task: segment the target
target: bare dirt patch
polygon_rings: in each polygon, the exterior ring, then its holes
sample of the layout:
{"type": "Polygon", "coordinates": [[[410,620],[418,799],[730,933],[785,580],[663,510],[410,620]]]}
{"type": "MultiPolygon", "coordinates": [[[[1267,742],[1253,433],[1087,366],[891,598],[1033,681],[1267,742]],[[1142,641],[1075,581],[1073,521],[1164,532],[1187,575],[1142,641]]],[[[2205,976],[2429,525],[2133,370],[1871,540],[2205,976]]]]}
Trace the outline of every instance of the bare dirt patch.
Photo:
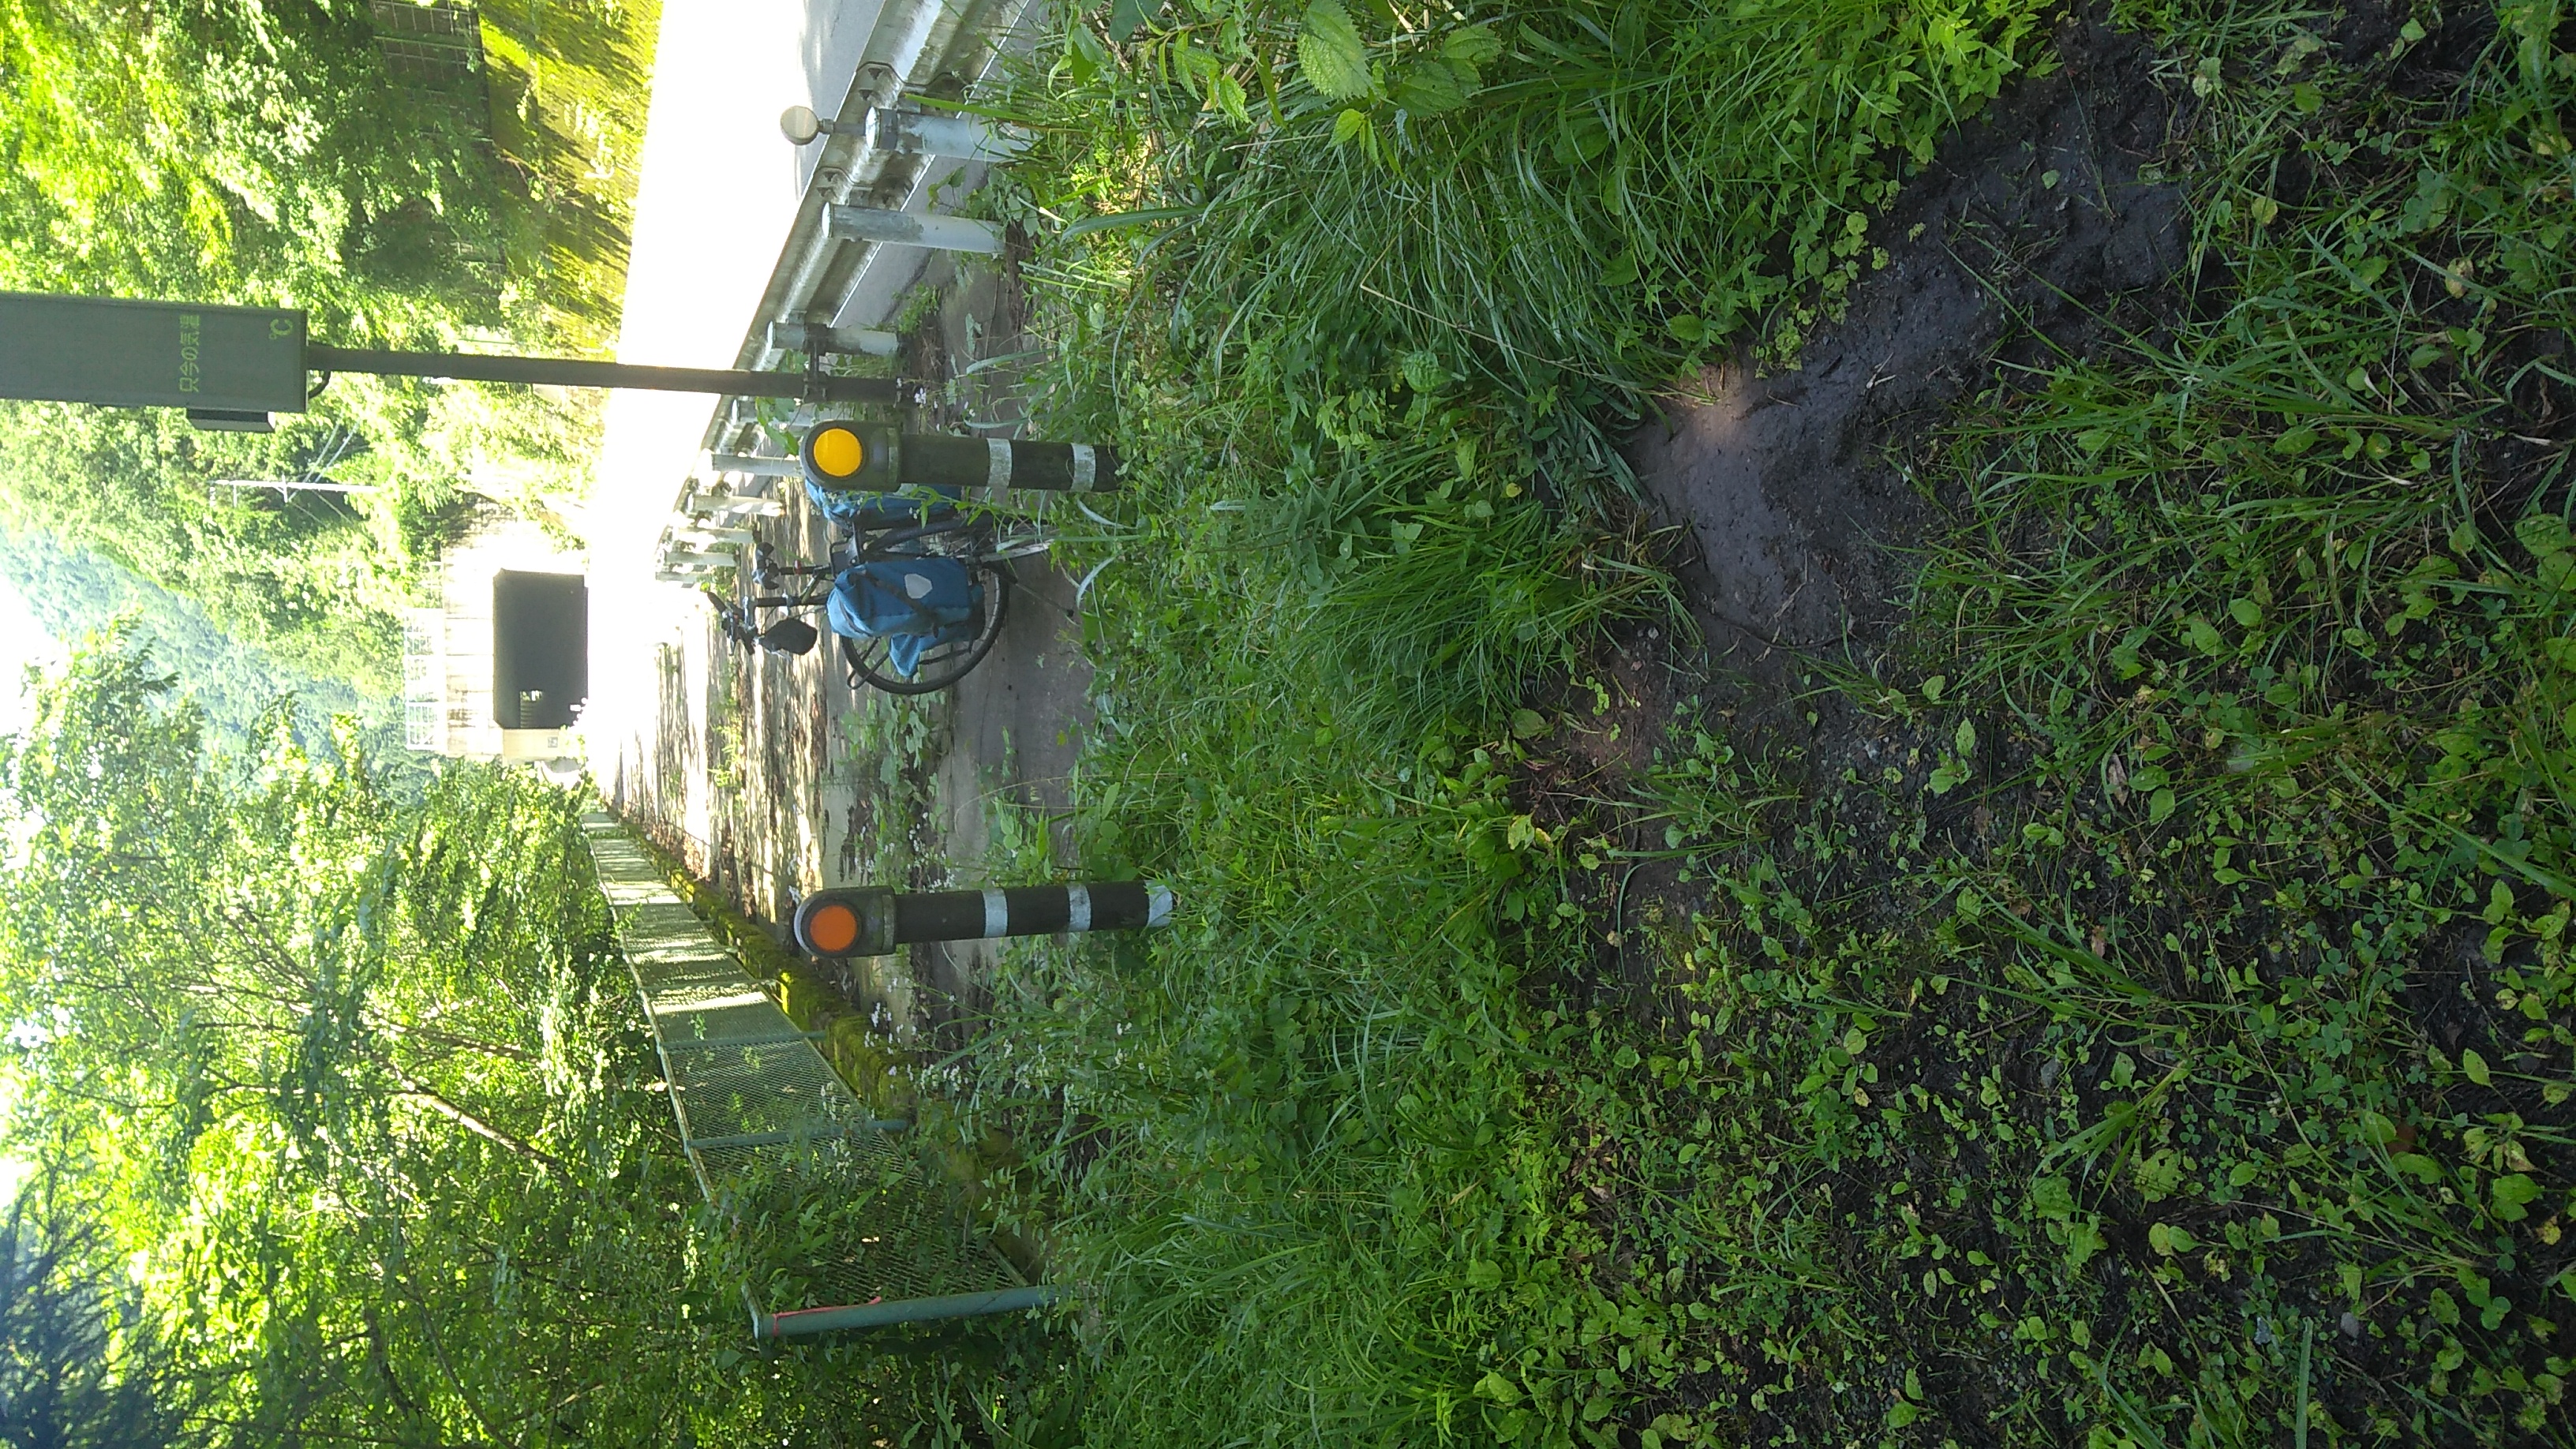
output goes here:
{"type": "MultiPolygon", "coordinates": [[[[1906,722],[1857,712],[1827,682],[1831,669],[1870,669],[1903,618],[1920,546],[1946,525],[1943,503],[1918,483],[1920,464],[1953,406],[2062,357],[2084,357],[2127,327],[2146,331],[2181,301],[2188,250],[2181,192],[2158,174],[2176,123],[2176,104],[2154,83],[2149,45],[2080,16],[2061,25],[2053,72],[2023,81],[1950,139],[1870,237],[1888,259],[1854,288],[1846,315],[1808,337],[1796,369],[1764,375],[1744,356],[1710,370],[1635,432],[1626,451],[1659,521],[1680,535],[1676,580],[1701,636],[1696,645],[1655,624],[1636,624],[1611,642],[1587,673],[1541,704],[1552,728],[1524,763],[1523,792],[1543,825],[1582,829],[1600,801],[1633,789],[1685,721],[1810,780],[1896,771],[1916,789],[1933,766],[1937,743],[1906,722]]],[[[1658,1008],[1631,989],[1653,976],[1660,931],[1706,906],[1705,887],[1663,859],[1582,874],[1575,892],[1598,927],[1581,993],[1650,1013],[1658,1008]]],[[[1961,798],[1934,807],[1934,831],[1971,852],[1985,845],[1992,815],[1961,798]]],[[[1606,845],[1651,855],[1665,845],[1654,820],[1613,828],[1606,845]]]]}
{"type": "Polygon", "coordinates": [[[1809,337],[1796,370],[1764,376],[1740,359],[1705,373],[1697,401],[1672,400],[1632,438],[1628,455],[1649,497],[1691,540],[1680,581],[1707,636],[1710,668],[1777,686],[1791,681],[1800,657],[1878,638],[1898,616],[1910,568],[1906,554],[1936,516],[1915,485],[1908,455],[1951,404],[2057,352],[2081,354],[2104,332],[2102,318],[2127,294],[2169,285],[2186,262],[2181,193],[2152,169],[2165,151],[2174,108],[2151,79],[2149,47],[2087,19],[2069,19],[2057,37],[2058,70],[2022,84],[1950,141],[1871,237],[1888,261],[1854,288],[1846,317],[1809,337]]]}

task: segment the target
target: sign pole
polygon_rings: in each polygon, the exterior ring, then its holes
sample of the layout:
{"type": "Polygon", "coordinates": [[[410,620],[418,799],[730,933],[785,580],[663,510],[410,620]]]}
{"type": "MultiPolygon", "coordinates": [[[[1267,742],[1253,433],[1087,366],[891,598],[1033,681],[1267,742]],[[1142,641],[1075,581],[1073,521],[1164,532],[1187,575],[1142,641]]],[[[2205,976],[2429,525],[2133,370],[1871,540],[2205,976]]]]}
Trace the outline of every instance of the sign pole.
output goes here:
{"type": "Polygon", "coordinates": [[[643,366],[572,359],[494,355],[363,350],[308,343],[304,349],[305,367],[315,372],[434,377],[454,380],[836,401],[892,403],[899,400],[902,384],[893,379],[844,377],[820,374],[643,366]]]}

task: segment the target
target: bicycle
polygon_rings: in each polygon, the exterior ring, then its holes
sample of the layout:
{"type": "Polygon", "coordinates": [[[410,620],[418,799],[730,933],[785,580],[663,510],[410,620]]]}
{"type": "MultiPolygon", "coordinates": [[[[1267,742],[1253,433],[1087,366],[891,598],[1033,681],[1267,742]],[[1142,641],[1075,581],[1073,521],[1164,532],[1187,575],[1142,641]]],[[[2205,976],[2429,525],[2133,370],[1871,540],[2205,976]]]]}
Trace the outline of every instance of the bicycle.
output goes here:
{"type": "Polygon", "coordinates": [[[1047,551],[1051,539],[1032,523],[945,501],[915,504],[910,515],[895,510],[913,501],[888,495],[884,523],[859,523],[822,564],[780,564],[768,543],[756,545],[752,581],[766,592],[739,603],[715,601],[728,637],[744,644],[802,656],[820,639],[814,626],[793,616],[760,626],[761,610],[827,610],[853,688],[867,686],[898,695],[925,695],[952,686],[988,656],[1006,620],[1015,560],[1047,551]]]}

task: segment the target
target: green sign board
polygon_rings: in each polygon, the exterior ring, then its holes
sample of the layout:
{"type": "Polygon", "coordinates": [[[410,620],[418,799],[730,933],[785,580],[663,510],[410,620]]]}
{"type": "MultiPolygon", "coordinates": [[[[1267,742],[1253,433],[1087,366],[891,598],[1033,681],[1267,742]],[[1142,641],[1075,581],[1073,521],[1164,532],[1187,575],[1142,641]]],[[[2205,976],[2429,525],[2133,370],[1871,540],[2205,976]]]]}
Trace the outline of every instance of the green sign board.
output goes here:
{"type": "Polygon", "coordinates": [[[113,406],[167,406],[213,413],[301,412],[306,406],[305,314],[300,311],[0,292],[0,397],[57,400],[113,406]]]}

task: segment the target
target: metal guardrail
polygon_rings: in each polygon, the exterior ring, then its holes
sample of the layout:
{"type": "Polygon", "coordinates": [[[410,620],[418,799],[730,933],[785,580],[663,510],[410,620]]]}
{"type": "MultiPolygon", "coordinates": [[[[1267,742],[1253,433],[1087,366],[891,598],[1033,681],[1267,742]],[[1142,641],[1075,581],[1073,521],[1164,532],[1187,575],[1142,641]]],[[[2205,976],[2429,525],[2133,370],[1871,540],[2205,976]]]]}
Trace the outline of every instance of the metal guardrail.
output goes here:
{"type": "Polygon", "coordinates": [[[888,1206],[888,1216],[856,1241],[834,1244],[830,1261],[791,1265],[789,1300],[766,1303],[746,1284],[755,1338],[764,1340],[1033,1308],[1054,1301],[1054,1288],[1028,1284],[973,1226],[943,1206],[915,1156],[895,1139],[908,1124],[876,1118],[866,1110],[817,1049],[722,946],[613,815],[597,811],[584,819],[591,855],[659,1055],[684,1151],[706,1201],[731,1214],[754,1192],[778,1189],[850,1201],[854,1191],[888,1206]]]}
{"type": "MultiPolygon", "coordinates": [[[[889,316],[902,294],[896,282],[919,266],[921,246],[999,252],[1001,232],[987,223],[916,211],[933,179],[966,168],[968,192],[981,182],[983,167],[1016,152],[1016,143],[977,121],[898,109],[907,96],[972,94],[991,74],[1002,50],[1029,42],[1046,12],[1039,0],[884,0],[846,90],[819,139],[813,174],[737,357],[737,366],[765,372],[789,353],[827,351],[893,355],[895,338],[866,326],[834,326],[866,293],[896,287],[884,300],[889,316]]],[[[744,410],[721,407],[701,440],[705,450],[678,490],[674,523],[657,544],[657,578],[698,585],[739,564],[737,547],[721,539],[690,539],[685,516],[697,494],[752,496],[771,489],[772,468],[739,466],[759,451],[760,433],[744,410]]],[[[815,410],[801,403],[790,416],[797,427],[813,420],[815,410]]]]}

